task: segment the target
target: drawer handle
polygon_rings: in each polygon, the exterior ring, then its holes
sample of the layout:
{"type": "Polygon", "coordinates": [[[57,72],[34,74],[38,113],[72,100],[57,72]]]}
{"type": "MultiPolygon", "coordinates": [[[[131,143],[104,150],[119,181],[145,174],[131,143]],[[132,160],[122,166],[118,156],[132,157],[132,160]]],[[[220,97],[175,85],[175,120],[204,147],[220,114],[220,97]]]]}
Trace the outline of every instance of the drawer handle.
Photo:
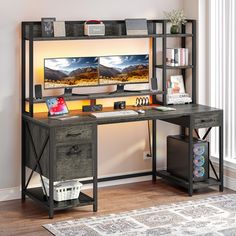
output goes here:
{"type": "Polygon", "coordinates": [[[70,137],[76,137],[81,135],[83,133],[78,133],[70,134],[70,133],[65,136],[70,137]]]}
{"type": "Polygon", "coordinates": [[[74,147],[73,145],[67,153],[67,156],[69,156],[81,153],[81,150],[80,150],[78,145],[74,145],[74,147]]]}
{"type": "Polygon", "coordinates": [[[214,122],[216,120],[212,119],[204,119],[206,120],[201,120],[202,123],[207,122],[214,122]]]}

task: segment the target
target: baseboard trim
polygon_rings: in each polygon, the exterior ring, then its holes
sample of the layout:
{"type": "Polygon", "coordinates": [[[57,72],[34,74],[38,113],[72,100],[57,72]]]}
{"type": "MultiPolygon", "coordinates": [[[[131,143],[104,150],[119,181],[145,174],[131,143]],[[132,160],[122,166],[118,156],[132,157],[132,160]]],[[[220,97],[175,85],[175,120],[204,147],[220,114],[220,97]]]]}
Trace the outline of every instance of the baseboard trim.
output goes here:
{"type": "Polygon", "coordinates": [[[224,185],[225,187],[230,189],[236,191],[236,180],[233,178],[226,176],[224,176],[224,185]]]}
{"type": "MultiPolygon", "coordinates": [[[[152,176],[140,176],[142,177],[138,177],[132,178],[106,181],[98,183],[98,187],[107,187],[125,184],[132,183],[147,181],[151,180],[152,178],[152,176]]],[[[0,189],[0,201],[6,201],[20,199],[21,197],[21,187],[14,187],[12,188],[0,189]]],[[[86,184],[85,186],[84,184],[84,189],[90,189],[92,188],[92,184],[86,184]]],[[[30,186],[33,187],[39,187],[41,186],[40,184],[38,185],[30,186]]]]}
{"type": "Polygon", "coordinates": [[[7,201],[11,200],[20,199],[21,197],[21,188],[19,187],[12,187],[14,188],[10,188],[0,189],[0,201],[7,201]]]}
{"type": "MultiPolygon", "coordinates": [[[[126,179],[109,181],[103,182],[98,183],[98,187],[108,187],[125,184],[141,182],[147,181],[151,181],[152,180],[152,176],[140,176],[142,177],[130,178],[126,179]]],[[[21,197],[21,188],[19,187],[14,187],[12,188],[0,189],[0,201],[6,201],[20,199],[21,197]]],[[[236,191],[236,183],[235,179],[231,178],[227,176],[224,176],[224,185],[225,187],[233,190],[236,191]]],[[[92,184],[86,184],[84,187],[84,189],[90,189],[92,188],[92,184]]],[[[33,186],[35,187],[39,187],[39,185],[37,186],[33,186]]]]}
{"type": "MultiPolygon", "coordinates": [[[[126,179],[112,180],[101,182],[98,183],[98,187],[109,187],[119,185],[133,183],[148,181],[152,180],[152,176],[142,176],[140,177],[130,178],[126,179]]],[[[88,189],[92,188],[92,184],[86,184],[85,186],[84,184],[84,189],[88,189]]]]}

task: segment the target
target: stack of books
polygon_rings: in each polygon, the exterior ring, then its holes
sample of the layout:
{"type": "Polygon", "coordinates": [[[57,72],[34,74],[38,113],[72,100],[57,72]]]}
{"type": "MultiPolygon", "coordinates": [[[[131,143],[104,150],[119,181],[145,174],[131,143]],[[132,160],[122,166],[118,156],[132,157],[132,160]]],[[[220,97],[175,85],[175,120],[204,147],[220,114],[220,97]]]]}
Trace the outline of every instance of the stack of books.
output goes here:
{"type": "Polygon", "coordinates": [[[166,65],[171,66],[184,66],[188,65],[188,48],[167,48],[166,55],[166,65]]]}
{"type": "Polygon", "coordinates": [[[192,98],[191,97],[188,93],[185,92],[185,88],[182,75],[172,75],[174,76],[170,76],[170,78],[167,82],[167,104],[181,104],[190,103],[192,102],[192,98]]]}

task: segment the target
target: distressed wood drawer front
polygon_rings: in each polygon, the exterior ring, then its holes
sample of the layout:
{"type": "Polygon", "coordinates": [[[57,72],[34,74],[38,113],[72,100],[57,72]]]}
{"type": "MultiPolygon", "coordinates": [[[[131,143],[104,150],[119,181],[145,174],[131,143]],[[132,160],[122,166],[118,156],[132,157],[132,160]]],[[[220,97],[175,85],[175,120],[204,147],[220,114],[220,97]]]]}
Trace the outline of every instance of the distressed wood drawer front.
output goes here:
{"type": "Polygon", "coordinates": [[[56,141],[59,142],[72,142],[80,140],[90,140],[92,137],[92,133],[93,129],[92,125],[78,125],[76,126],[71,126],[61,127],[56,129],[56,141]]]}
{"type": "Polygon", "coordinates": [[[86,177],[91,177],[93,174],[93,167],[92,150],[92,146],[91,142],[86,144],[77,144],[62,146],[58,146],[56,152],[56,175],[55,177],[57,181],[61,180],[65,180],[86,177]]]}
{"type": "Polygon", "coordinates": [[[216,113],[212,114],[208,114],[198,115],[194,117],[194,124],[195,128],[199,128],[210,127],[218,126],[220,123],[220,115],[219,113],[216,113]]]}

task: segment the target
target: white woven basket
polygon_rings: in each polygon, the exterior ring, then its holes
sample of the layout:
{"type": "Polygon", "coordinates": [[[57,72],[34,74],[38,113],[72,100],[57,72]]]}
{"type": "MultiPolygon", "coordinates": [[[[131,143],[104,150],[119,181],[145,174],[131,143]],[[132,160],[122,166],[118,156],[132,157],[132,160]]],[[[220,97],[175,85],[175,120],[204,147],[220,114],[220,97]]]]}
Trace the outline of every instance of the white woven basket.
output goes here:
{"type": "MultiPolygon", "coordinates": [[[[77,180],[70,180],[66,181],[54,182],[53,197],[55,201],[63,201],[67,200],[76,199],[79,197],[80,191],[83,184],[81,183],[77,180]]],[[[43,179],[46,191],[48,196],[49,196],[49,181],[47,178],[43,177],[43,179]]],[[[45,195],[45,192],[43,186],[42,187],[43,191],[45,195]]]]}

